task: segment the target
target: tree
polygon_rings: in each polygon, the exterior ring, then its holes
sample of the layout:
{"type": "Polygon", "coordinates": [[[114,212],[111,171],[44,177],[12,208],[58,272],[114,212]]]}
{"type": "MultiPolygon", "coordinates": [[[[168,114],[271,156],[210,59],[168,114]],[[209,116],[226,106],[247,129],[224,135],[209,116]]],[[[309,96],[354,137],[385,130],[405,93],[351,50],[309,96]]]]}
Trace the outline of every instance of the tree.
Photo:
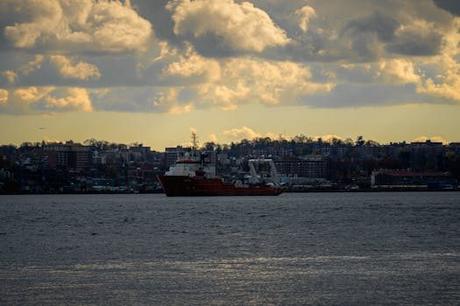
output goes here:
{"type": "Polygon", "coordinates": [[[364,140],[363,136],[358,136],[355,142],[355,145],[358,146],[363,146],[365,144],[365,140],[364,140]]]}

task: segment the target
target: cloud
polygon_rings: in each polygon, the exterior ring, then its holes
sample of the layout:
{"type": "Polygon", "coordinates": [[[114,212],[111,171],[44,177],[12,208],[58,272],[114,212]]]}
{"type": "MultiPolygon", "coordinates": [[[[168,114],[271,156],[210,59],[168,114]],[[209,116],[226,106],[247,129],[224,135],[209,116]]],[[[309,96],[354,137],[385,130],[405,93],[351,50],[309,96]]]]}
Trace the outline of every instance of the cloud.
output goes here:
{"type": "Polygon", "coordinates": [[[200,105],[217,106],[224,110],[235,110],[240,104],[257,103],[272,105],[295,104],[305,97],[314,93],[330,91],[335,85],[331,83],[320,83],[312,81],[312,76],[309,68],[304,65],[288,61],[272,61],[253,58],[226,58],[219,61],[209,60],[190,51],[187,56],[167,66],[164,72],[167,76],[175,76],[192,79],[196,76],[208,75],[200,83],[190,83],[187,88],[195,94],[195,100],[200,101],[200,105]]]}
{"type": "Polygon", "coordinates": [[[198,80],[205,81],[210,81],[217,80],[221,78],[221,69],[218,61],[213,59],[208,59],[197,54],[196,54],[190,45],[183,56],[182,54],[177,61],[171,63],[163,69],[163,74],[167,75],[171,75],[176,77],[187,78],[194,78],[198,80]]]}
{"type": "Polygon", "coordinates": [[[460,4],[458,1],[448,0],[434,0],[434,3],[439,7],[453,14],[453,15],[460,16],[460,4]]]}
{"type": "Polygon", "coordinates": [[[442,52],[437,56],[423,60],[427,70],[431,69],[435,72],[432,75],[425,77],[417,89],[418,93],[431,95],[437,97],[453,100],[459,103],[460,101],[460,57],[460,18],[455,18],[452,24],[445,36],[442,52]]]}
{"type": "Polygon", "coordinates": [[[33,59],[29,61],[20,67],[19,67],[18,71],[19,73],[24,75],[28,75],[34,71],[40,68],[45,58],[46,57],[40,54],[36,54],[38,55],[34,55],[33,59]]]}
{"type": "Polygon", "coordinates": [[[216,143],[218,142],[218,138],[216,134],[214,133],[212,133],[208,135],[208,140],[211,142],[216,143]]]}
{"type": "Polygon", "coordinates": [[[421,84],[417,88],[417,92],[423,94],[427,94],[453,100],[460,102],[460,90],[459,92],[460,84],[460,69],[457,67],[454,69],[458,72],[454,73],[452,72],[448,72],[443,76],[441,76],[441,80],[439,82],[430,78],[426,80],[421,84]]]}
{"type": "MultiPolygon", "coordinates": [[[[419,103],[449,103],[460,102],[460,64],[446,51],[445,53],[436,57],[412,59],[400,57],[402,58],[381,59],[378,63],[354,64],[342,64],[336,74],[339,78],[337,81],[342,83],[339,90],[342,94],[342,101],[347,105],[348,98],[353,99],[359,104],[358,101],[368,99],[370,104],[374,102],[382,103],[385,99],[391,104],[397,103],[397,97],[400,96],[400,103],[406,102],[419,103]],[[355,91],[353,83],[362,83],[357,89],[361,87],[361,93],[354,93],[355,91]],[[346,87],[343,83],[348,84],[348,92],[346,87]],[[405,87],[397,87],[399,85],[405,87]]],[[[329,100],[332,101],[339,98],[339,96],[331,95],[329,100]]]]}
{"type": "Polygon", "coordinates": [[[17,103],[25,104],[29,104],[34,103],[40,100],[45,97],[53,91],[56,89],[53,87],[27,87],[25,88],[20,88],[16,89],[13,91],[13,95],[16,99],[17,103]]]}
{"type": "Polygon", "coordinates": [[[175,115],[179,115],[191,112],[194,108],[194,106],[191,102],[187,101],[181,101],[179,96],[180,92],[180,88],[169,88],[162,91],[156,95],[153,101],[153,106],[152,110],[164,112],[168,112],[170,114],[175,115]]]}
{"type": "Polygon", "coordinates": [[[420,75],[416,73],[415,68],[412,62],[406,59],[399,58],[401,59],[395,58],[397,59],[381,60],[378,65],[379,74],[379,78],[388,83],[404,84],[409,83],[418,83],[421,79],[420,75]]]}
{"type": "Polygon", "coordinates": [[[93,109],[91,100],[88,91],[83,88],[66,88],[44,87],[24,87],[22,88],[12,89],[8,91],[4,90],[0,90],[0,95],[3,96],[3,100],[0,111],[13,114],[24,114],[43,113],[69,111],[78,111],[91,112],[93,109]]]}
{"type": "Polygon", "coordinates": [[[40,103],[44,102],[44,98],[52,92],[56,88],[52,87],[23,87],[14,89],[6,90],[2,90],[3,103],[0,103],[0,113],[21,114],[30,114],[39,111],[40,103]]]}
{"type": "Polygon", "coordinates": [[[92,112],[93,110],[92,104],[87,90],[83,88],[67,88],[65,91],[64,96],[58,97],[50,96],[46,97],[47,107],[51,109],[61,110],[74,110],[86,112],[92,112]]]}
{"type": "Polygon", "coordinates": [[[16,83],[21,80],[21,77],[27,76],[36,70],[40,69],[45,58],[43,55],[34,55],[32,59],[27,61],[23,64],[19,65],[15,70],[11,69],[6,70],[1,73],[2,77],[6,80],[8,85],[12,85],[16,83]]]}
{"type": "Polygon", "coordinates": [[[310,20],[315,17],[316,17],[316,11],[310,6],[307,5],[302,7],[295,11],[295,14],[298,18],[298,24],[300,28],[303,32],[307,32],[309,27],[310,20]]]}
{"type": "Polygon", "coordinates": [[[261,137],[261,134],[258,133],[252,129],[245,126],[244,126],[240,128],[235,128],[223,131],[223,133],[222,133],[228,140],[237,141],[242,139],[246,139],[250,140],[256,138],[261,137]]]}
{"type": "Polygon", "coordinates": [[[312,138],[317,140],[321,139],[324,142],[332,143],[335,140],[344,140],[344,138],[340,136],[333,134],[327,134],[325,135],[319,136],[315,136],[312,138]]]}
{"type": "Polygon", "coordinates": [[[212,82],[200,85],[199,93],[202,98],[211,102],[212,104],[221,106],[224,109],[234,109],[240,104],[244,104],[254,102],[268,105],[272,105],[294,104],[305,97],[314,93],[331,91],[334,86],[332,83],[319,83],[313,82],[310,70],[307,66],[292,62],[286,61],[267,61],[250,58],[240,58],[227,60],[222,63],[222,78],[217,82],[212,82]]]}
{"type": "Polygon", "coordinates": [[[237,3],[232,0],[222,0],[218,1],[208,0],[176,0],[169,3],[168,8],[172,13],[172,18],[174,22],[174,33],[195,42],[195,46],[199,48],[200,43],[215,43],[207,46],[225,52],[237,51],[238,52],[261,52],[269,47],[282,46],[287,44],[289,40],[285,32],[276,25],[265,11],[255,7],[252,3],[248,2],[237,3]]]}
{"type": "MultiPolygon", "coordinates": [[[[270,132],[261,133],[254,130],[254,129],[244,126],[240,128],[235,128],[222,131],[221,136],[223,136],[218,138],[223,139],[228,142],[230,141],[234,142],[243,140],[244,139],[251,140],[256,138],[260,138],[267,137],[273,139],[290,139],[291,137],[278,133],[270,132]]],[[[214,134],[209,135],[209,139],[214,142],[217,142],[217,136],[214,134]]]]}
{"type": "Polygon", "coordinates": [[[155,0],[111,1],[36,0],[24,1],[0,0],[0,87],[8,91],[8,103],[3,103],[0,112],[45,112],[53,109],[65,111],[81,110],[84,105],[91,105],[94,111],[149,112],[162,112],[166,114],[184,114],[198,109],[217,108],[228,111],[237,109],[246,104],[261,104],[269,106],[301,105],[326,108],[333,107],[377,106],[412,103],[459,103],[460,18],[438,7],[430,0],[400,2],[396,1],[350,0],[345,4],[340,0],[293,0],[289,1],[269,0],[155,0]],[[86,89],[90,103],[78,105],[59,100],[69,96],[68,88],[86,89]],[[36,95],[45,88],[53,88],[49,104],[44,97],[26,104],[27,96],[35,96],[30,88],[36,88],[36,95]],[[14,94],[16,90],[22,91],[23,100],[14,94]]]}
{"type": "Polygon", "coordinates": [[[16,81],[17,77],[17,73],[11,70],[6,70],[1,73],[4,78],[8,81],[8,83],[12,84],[16,81]]]}
{"type": "Polygon", "coordinates": [[[150,22],[142,18],[128,3],[124,4],[118,1],[93,1],[89,0],[73,1],[52,1],[42,0],[19,2],[12,0],[4,0],[0,5],[0,9],[5,14],[12,14],[17,17],[13,24],[7,25],[4,29],[4,35],[13,48],[26,49],[34,49],[57,50],[73,52],[122,52],[145,51],[152,36],[152,28],[150,22]]]}
{"type": "Polygon", "coordinates": [[[184,105],[176,105],[171,107],[168,111],[168,113],[175,115],[179,115],[191,112],[193,109],[194,108],[192,103],[188,103],[184,105]]]}
{"type": "Polygon", "coordinates": [[[371,15],[350,21],[344,28],[344,32],[350,32],[354,35],[359,35],[363,33],[372,33],[376,35],[382,41],[387,41],[391,40],[394,36],[395,31],[397,30],[400,25],[400,23],[394,18],[378,11],[371,14],[371,15]]]}
{"type": "Polygon", "coordinates": [[[336,87],[328,94],[318,94],[312,96],[303,104],[317,108],[344,108],[369,106],[380,107],[394,105],[422,103],[434,103],[432,98],[423,96],[416,93],[415,84],[389,84],[382,82],[378,83],[372,82],[366,83],[338,83],[336,87]]]}
{"type": "Polygon", "coordinates": [[[417,19],[411,21],[411,23],[403,25],[394,33],[395,37],[386,47],[389,52],[406,55],[423,56],[438,54],[441,49],[443,36],[435,29],[435,25],[424,20],[417,19]]]}
{"type": "Polygon", "coordinates": [[[381,42],[386,42],[390,41],[394,38],[395,32],[401,24],[396,19],[378,11],[365,17],[355,19],[348,22],[342,30],[342,34],[347,36],[345,37],[351,41],[351,50],[361,58],[370,59],[374,59],[382,54],[382,46],[381,42]]]}
{"type": "Polygon", "coordinates": [[[299,16],[294,13],[304,6],[306,1],[288,1],[288,3],[266,0],[255,0],[258,6],[262,6],[287,32],[292,41],[283,48],[277,48],[266,53],[279,59],[289,57],[298,61],[319,62],[333,62],[350,63],[378,61],[383,58],[390,58],[396,55],[419,56],[432,56],[440,53],[443,46],[445,36],[452,24],[453,16],[434,5],[431,0],[411,1],[400,2],[396,1],[350,0],[345,4],[339,0],[308,0],[308,6],[313,7],[316,15],[314,23],[308,22],[308,31],[299,33],[299,16]]]}
{"type": "Polygon", "coordinates": [[[415,142],[425,142],[429,140],[429,141],[436,142],[441,142],[445,144],[448,144],[449,142],[447,139],[441,136],[433,136],[429,137],[425,136],[419,136],[412,141],[415,142]]]}
{"type": "Polygon", "coordinates": [[[7,90],[3,89],[0,89],[0,106],[1,104],[5,104],[7,103],[9,94],[7,90]]]}
{"type": "Polygon", "coordinates": [[[77,62],[65,56],[61,55],[54,55],[50,56],[51,63],[53,63],[57,69],[60,75],[66,78],[85,80],[90,79],[99,79],[101,75],[97,67],[97,66],[81,61],[77,62]]]}

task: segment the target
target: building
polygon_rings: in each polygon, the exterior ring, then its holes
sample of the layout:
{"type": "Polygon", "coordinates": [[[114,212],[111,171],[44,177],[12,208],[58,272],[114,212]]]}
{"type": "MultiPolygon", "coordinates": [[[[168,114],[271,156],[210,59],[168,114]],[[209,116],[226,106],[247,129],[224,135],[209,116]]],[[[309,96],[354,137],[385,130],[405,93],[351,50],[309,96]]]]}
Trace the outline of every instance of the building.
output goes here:
{"type": "Polygon", "coordinates": [[[312,156],[307,156],[301,159],[284,159],[275,161],[275,163],[278,173],[283,176],[299,177],[312,178],[327,178],[327,160],[323,156],[317,155],[310,155],[312,156]]]}
{"type": "Polygon", "coordinates": [[[460,154],[460,142],[453,142],[448,145],[449,150],[450,150],[456,153],[456,154],[460,154]]]}
{"type": "Polygon", "coordinates": [[[419,171],[437,171],[443,168],[444,147],[441,142],[433,142],[429,140],[423,142],[412,142],[409,147],[410,157],[410,168],[419,171]]]}
{"type": "Polygon", "coordinates": [[[60,143],[48,144],[43,147],[44,155],[46,156],[47,160],[48,167],[52,169],[64,169],[73,170],[77,172],[80,172],[89,168],[92,154],[90,147],[79,144],[71,143],[69,142],[64,144],[60,143]]]}
{"type": "Polygon", "coordinates": [[[148,160],[150,157],[151,149],[152,148],[141,145],[136,145],[138,146],[134,146],[128,147],[130,148],[126,150],[126,155],[123,155],[124,160],[127,161],[136,161],[134,162],[144,161],[148,160]]]}
{"type": "Polygon", "coordinates": [[[373,171],[371,175],[371,188],[414,188],[437,189],[453,189],[457,188],[458,182],[447,172],[416,172],[408,170],[398,170],[380,169],[382,170],[373,171]]]}
{"type": "Polygon", "coordinates": [[[183,156],[185,154],[186,150],[186,149],[181,146],[176,146],[178,147],[169,147],[165,148],[165,167],[168,168],[173,165],[175,164],[179,157],[183,156]]]}

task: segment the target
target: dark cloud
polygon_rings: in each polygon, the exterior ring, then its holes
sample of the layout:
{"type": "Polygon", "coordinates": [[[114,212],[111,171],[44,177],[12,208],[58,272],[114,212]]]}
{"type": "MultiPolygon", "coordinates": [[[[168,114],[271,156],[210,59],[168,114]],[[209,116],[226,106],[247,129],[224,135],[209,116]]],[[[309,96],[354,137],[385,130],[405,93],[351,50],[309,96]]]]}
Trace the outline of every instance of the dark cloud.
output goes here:
{"type": "Polygon", "coordinates": [[[421,56],[428,56],[437,54],[440,52],[442,44],[442,35],[438,33],[433,32],[425,34],[421,33],[412,32],[408,32],[403,35],[397,39],[394,42],[387,45],[387,49],[389,52],[406,55],[421,56]]]}
{"type": "Polygon", "coordinates": [[[392,17],[379,12],[374,12],[371,16],[349,21],[342,31],[352,41],[352,49],[362,58],[374,59],[380,56],[379,52],[382,44],[384,45],[387,52],[405,55],[418,56],[426,56],[435,55],[439,53],[441,49],[443,40],[443,36],[433,28],[422,28],[408,24],[404,24],[392,17]]]}
{"type": "Polygon", "coordinates": [[[42,63],[28,73],[22,73],[23,68],[28,62],[33,61],[33,56],[28,55],[26,52],[20,51],[18,57],[12,52],[2,52],[2,60],[0,64],[0,72],[7,70],[17,71],[17,81],[13,84],[9,84],[6,78],[0,76],[0,87],[5,88],[15,86],[73,86],[89,88],[127,86],[133,87],[140,86],[147,86],[159,83],[160,73],[162,67],[158,65],[151,65],[143,70],[138,70],[137,65],[139,60],[136,56],[120,55],[92,56],[82,56],[74,57],[77,63],[79,61],[87,62],[97,67],[100,72],[100,78],[96,79],[90,78],[86,79],[66,78],[59,74],[58,68],[51,63],[50,56],[45,55],[42,63]],[[18,58],[23,58],[21,62],[18,58]]]}
{"type": "Polygon", "coordinates": [[[135,8],[139,15],[148,20],[152,23],[154,28],[155,34],[159,39],[167,41],[175,45],[179,45],[183,42],[175,36],[173,29],[174,29],[174,23],[171,17],[171,12],[165,8],[167,4],[168,4],[169,0],[134,0],[133,4],[135,8]]]}
{"type": "Polygon", "coordinates": [[[460,16],[460,1],[456,0],[434,0],[434,3],[439,7],[449,12],[454,15],[459,16],[460,16]]]}
{"type": "Polygon", "coordinates": [[[452,104],[451,100],[440,98],[434,98],[429,96],[417,95],[415,85],[407,84],[402,86],[385,84],[341,84],[336,86],[334,90],[328,94],[321,94],[315,95],[305,98],[303,104],[314,107],[323,108],[337,108],[358,107],[399,105],[403,104],[418,103],[435,103],[452,104]]]}
{"type": "Polygon", "coordinates": [[[177,36],[174,32],[174,22],[172,18],[172,11],[165,8],[170,0],[157,0],[153,1],[149,0],[135,0],[133,3],[136,10],[142,17],[150,21],[153,25],[156,37],[167,42],[176,48],[183,49],[185,48],[185,41],[193,42],[195,49],[201,54],[208,57],[223,57],[236,56],[240,53],[224,44],[221,38],[211,33],[209,33],[200,37],[194,37],[193,35],[177,36]]]}
{"type": "Polygon", "coordinates": [[[220,58],[236,56],[246,53],[250,53],[247,51],[243,52],[239,50],[235,50],[220,37],[211,33],[207,33],[207,34],[200,37],[193,37],[193,35],[187,35],[185,38],[192,42],[196,50],[202,55],[208,57],[220,58]]]}
{"type": "Polygon", "coordinates": [[[151,87],[138,87],[134,88],[124,87],[110,88],[107,92],[95,93],[92,96],[92,100],[95,110],[105,111],[126,112],[150,112],[155,111],[153,107],[153,97],[156,90],[151,87]]]}
{"type": "Polygon", "coordinates": [[[375,33],[380,40],[385,42],[393,39],[395,34],[396,29],[400,26],[400,23],[395,19],[380,12],[375,12],[370,16],[350,21],[343,30],[344,33],[350,32],[353,35],[360,35],[363,33],[375,33]]]}
{"type": "Polygon", "coordinates": [[[353,52],[362,60],[373,60],[379,57],[380,49],[380,42],[388,42],[394,39],[396,31],[401,24],[395,19],[378,11],[366,17],[349,21],[342,30],[342,35],[345,35],[351,42],[353,52]]]}

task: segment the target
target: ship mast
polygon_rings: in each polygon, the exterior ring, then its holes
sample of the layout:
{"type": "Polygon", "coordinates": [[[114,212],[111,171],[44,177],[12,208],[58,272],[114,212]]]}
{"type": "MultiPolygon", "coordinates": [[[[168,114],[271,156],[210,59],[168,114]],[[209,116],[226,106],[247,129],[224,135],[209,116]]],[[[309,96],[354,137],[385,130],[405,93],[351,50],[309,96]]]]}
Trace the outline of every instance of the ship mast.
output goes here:
{"type": "Polygon", "coordinates": [[[192,150],[195,151],[198,149],[198,143],[197,136],[195,132],[192,132],[192,150]]]}
{"type": "Polygon", "coordinates": [[[204,159],[202,154],[201,153],[197,153],[198,149],[198,142],[196,132],[192,131],[192,156],[195,158],[199,157],[201,166],[201,169],[204,165],[204,159]]]}

